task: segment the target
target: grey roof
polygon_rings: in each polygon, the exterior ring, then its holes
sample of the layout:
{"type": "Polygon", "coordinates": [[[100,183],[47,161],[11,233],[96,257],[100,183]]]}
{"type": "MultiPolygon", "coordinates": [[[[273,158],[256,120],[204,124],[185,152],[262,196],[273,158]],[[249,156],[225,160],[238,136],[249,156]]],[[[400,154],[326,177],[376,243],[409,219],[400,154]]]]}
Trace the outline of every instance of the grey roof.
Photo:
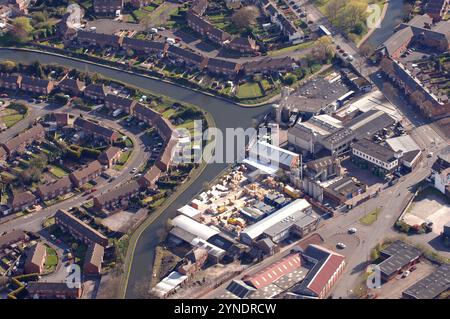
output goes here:
{"type": "Polygon", "coordinates": [[[399,240],[397,240],[387,247],[381,251],[381,255],[386,258],[386,259],[379,264],[380,269],[381,273],[389,277],[396,273],[399,270],[418,258],[422,255],[421,251],[417,248],[411,245],[399,240]]]}
{"type": "Polygon", "coordinates": [[[406,43],[410,41],[414,35],[412,29],[407,27],[396,32],[381,45],[386,49],[388,55],[391,55],[406,43]]]}
{"type": "Polygon", "coordinates": [[[273,237],[277,235],[295,225],[301,229],[318,221],[318,217],[312,214],[306,214],[301,211],[297,211],[288,218],[277,223],[265,230],[264,234],[270,236],[268,237],[273,237]]]}
{"type": "Polygon", "coordinates": [[[366,112],[352,119],[346,126],[348,128],[355,132],[357,138],[371,137],[371,136],[385,128],[389,127],[395,124],[396,120],[386,113],[380,110],[373,109],[366,112]]]}
{"type": "Polygon", "coordinates": [[[259,141],[253,145],[250,151],[250,156],[254,156],[255,160],[257,158],[264,161],[270,161],[274,166],[279,164],[288,167],[292,165],[295,160],[299,158],[299,154],[280,148],[265,142],[259,141]]]}
{"type": "Polygon", "coordinates": [[[113,189],[94,198],[94,202],[96,202],[102,205],[112,201],[118,200],[125,197],[135,194],[139,191],[140,187],[140,185],[136,180],[132,180],[132,181],[122,184],[116,188],[113,189]]]}
{"type": "Polygon", "coordinates": [[[114,135],[118,134],[113,130],[103,126],[99,123],[94,122],[80,117],[78,117],[74,122],[75,126],[82,130],[85,130],[89,132],[94,134],[98,134],[103,136],[106,138],[114,138],[114,135]]]}
{"type": "Polygon", "coordinates": [[[417,282],[405,290],[403,294],[411,298],[418,299],[433,299],[437,297],[442,293],[450,289],[450,265],[446,264],[443,264],[436,270],[431,274],[417,282]]]}
{"type": "Polygon", "coordinates": [[[79,233],[87,237],[92,243],[96,243],[101,245],[106,246],[108,242],[108,238],[79,219],[67,212],[62,210],[58,210],[55,215],[55,219],[60,221],[67,225],[71,228],[75,230],[79,233]]]}
{"type": "Polygon", "coordinates": [[[352,149],[356,149],[363,153],[373,157],[385,163],[394,162],[396,159],[395,155],[396,153],[389,148],[382,146],[371,141],[367,139],[362,139],[352,144],[352,149]]]}

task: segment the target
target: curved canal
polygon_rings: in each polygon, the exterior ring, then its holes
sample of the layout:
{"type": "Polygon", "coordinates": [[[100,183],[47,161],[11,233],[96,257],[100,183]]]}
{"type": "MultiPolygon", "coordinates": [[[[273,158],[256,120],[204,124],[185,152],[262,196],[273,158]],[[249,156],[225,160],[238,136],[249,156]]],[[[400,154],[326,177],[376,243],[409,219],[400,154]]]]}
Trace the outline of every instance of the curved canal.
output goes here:
{"type": "MultiPolygon", "coordinates": [[[[192,104],[208,112],[214,119],[216,126],[224,132],[226,128],[251,127],[253,119],[263,116],[270,109],[269,105],[260,107],[244,108],[230,102],[171,84],[153,79],[147,77],[86,62],[78,61],[63,57],[50,55],[43,52],[34,52],[6,49],[0,49],[0,60],[10,60],[23,63],[38,61],[43,64],[54,64],[83,71],[98,73],[106,78],[117,80],[136,87],[192,104]]],[[[142,233],[136,245],[133,262],[131,266],[126,294],[126,298],[138,298],[142,291],[136,287],[142,287],[142,281],[149,281],[155,248],[160,243],[157,235],[166,225],[166,221],[176,215],[176,210],[195,196],[205,183],[214,179],[228,165],[224,164],[209,164],[188,189],[184,192],[142,233]]]]}
{"type": "MultiPolygon", "coordinates": [[[[70,68],[75,68],[81,71],[97,73],[107,78],[120,81],[133,86],[195,105],[211,114],[217,127],[224,132],[226,128],[235,128],[239,127],[246,128],[252,126],[253,119],[262,116],[270,110],[270,105],[250,108],[244,108],[230,102],[172,84],[125,71],[63,57],[51,55],[43,52],[31,52],[0,48],[0,59],[26,63],[37,61],[43,64],[55,64],[70,68]]],[[[137,242],[131,267],[125,298],[139,298],[142,293],[142,288],[148,285],[152,268],[155,248],[159,243],[158,233],[166,227],[166,221],[176,215],[176,210],[195,196],[206,182],[213,180],[228,165],[224,164],[210,164],[205,169],[186,191],[181,194],[156,220],[145,229],[137,242]]],[[[402,0],[391,0],[381,26],[366,41],[376,47],[391,36],[396,25],[402,22],[405,15],[404,4],[402,0]]]]}

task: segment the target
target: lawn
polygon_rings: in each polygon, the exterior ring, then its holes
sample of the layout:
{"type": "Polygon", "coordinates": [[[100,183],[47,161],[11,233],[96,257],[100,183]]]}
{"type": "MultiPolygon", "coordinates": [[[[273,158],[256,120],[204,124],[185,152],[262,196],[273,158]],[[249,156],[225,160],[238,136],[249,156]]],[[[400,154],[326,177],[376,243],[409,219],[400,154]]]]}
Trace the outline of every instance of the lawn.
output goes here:
{"type": "Polygon", "coordinates": [[[253,82],[251,83],[246,83],[242,85],[239,86],[237,91],[236,96],[241,99],[248,99],[262,97],[263,93],[260,87],[259,83],[253,82]]]}
{"type": "Polygon", "coordinates": [[[56,251],[52,248],[48,246],[46,247],[47,253],[47,255],[45,263],[45,272],[48,273],[52,272],[55,270],[58,263],[58,257],[56,251]]]}
{"type": "Polygon", "coordinates": [[[1,112],[0,113],[0,121],[4,122],[7,127],[9,128],[13,126],[20,121],[25,118],[26,114],[27,114],[27,110],[24,106],[12,104],[7,107],[1,112]]]}
{"type": "Polygon", "coordinates": [[[301,50],[309,48],[313,46],[315,42],[313,41],[309,41],[307,42],[301,43],[287,47],[277,50],[270,51],[269,50],[268,55],[273,57],[278,56],[289,53],[294,51],[301,50]]]}
{"type": "Polygon", "coordinates": [[[371,225],[376,221],[381,210],[380,208],[376,208],[368,214],[363,217],[359,219],[359,222],[364,225],[369,226],[371,225]]]}
{"type": "Polygon", "coordinates": [[[60,178],[64,177],[64,176],[68,175],[68,172],[67,172],[61,168],[57,166],[53,165],[52,165],[49,171],[51,171],[49,172],[55,176],[55,177],[60,178]]]}

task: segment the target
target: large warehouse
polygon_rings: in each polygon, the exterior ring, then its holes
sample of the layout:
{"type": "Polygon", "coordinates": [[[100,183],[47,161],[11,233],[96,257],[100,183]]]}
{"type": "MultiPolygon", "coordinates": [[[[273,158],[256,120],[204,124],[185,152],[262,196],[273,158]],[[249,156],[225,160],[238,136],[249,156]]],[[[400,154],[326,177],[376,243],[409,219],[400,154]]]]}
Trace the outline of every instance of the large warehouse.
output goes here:
{"type": "Polygon", "coordinates": [[[211,237],[215,235],[219,234],[219,231],[207,226],[200,223],[184,215],[177,215],[172,221],[172,226],[179,228],[188,233],[194,236],[202,239],[206,241],[211,237]]]}
{"type": "Polygon", "coordinates": [[[297,233],[298,235],[302,236],[316,229],[318,221],[318,217],[313,214],[311,205],[304,199],[298,199],[258,222],[248,227],[240,233],[240,238],[243,243],[250,245],[261,237],[269,237],[273,242],[277,243],[285,239],[293,232],[297,233]]]}

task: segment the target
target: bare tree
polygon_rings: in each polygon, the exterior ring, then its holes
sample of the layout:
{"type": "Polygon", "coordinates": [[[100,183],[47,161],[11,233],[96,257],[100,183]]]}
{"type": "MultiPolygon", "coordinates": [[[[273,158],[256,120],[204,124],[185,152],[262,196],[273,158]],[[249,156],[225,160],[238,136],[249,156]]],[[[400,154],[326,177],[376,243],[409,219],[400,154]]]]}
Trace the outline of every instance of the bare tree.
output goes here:
{"type": "Polygon", "coordinates": [[[361,53],[364,57],[368,58],[374,54],[375,52],[375,47],[370,43],[367,42],[363,44],[359,49],[361,53]]]}
{"type": "Polygon", "coordinates": [[[236,11],[233,15],[231,19],[233,23],[237,28],[242,29],[254,25],[260,13],[259,14],[259,9],[255,6],[246,6],[236,11]]]}
{"type": "Polygon", "coordinates": [[[383,85],[383,93],[388,97],[392,97],[396,95],[396,90],[392,84],[388,82],[384,82],[383,85]]]}
{"type": "Polygon", "coordinates": [[[393,63],[389,58],[385,57],[381,60],[380,65],[380,66],[382,70],[383,71],[390,76],[392,76],[394,73],[394,68],[393,63]]]}
{"type": "Polygon", "coordinates": [[[326,5],[325,10],[326,14],[330,20],[334,20],[337,19],[339,11],[344,7],[345,3],[345,1],[343,0],[332,0],[326,5]]]}

